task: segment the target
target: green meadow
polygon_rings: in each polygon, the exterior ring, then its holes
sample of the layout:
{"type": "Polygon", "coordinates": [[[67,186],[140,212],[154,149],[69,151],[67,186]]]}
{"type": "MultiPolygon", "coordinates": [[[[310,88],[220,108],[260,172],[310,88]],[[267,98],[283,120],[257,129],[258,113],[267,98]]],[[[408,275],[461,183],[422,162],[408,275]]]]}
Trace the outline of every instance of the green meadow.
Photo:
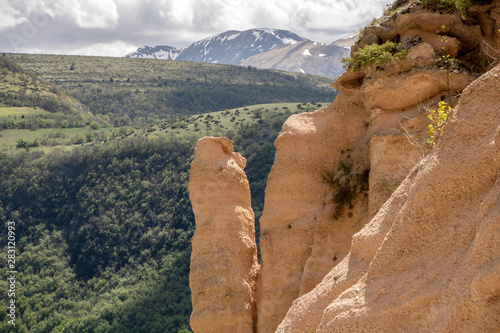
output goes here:
{"type": "Polygon", "coordinates": [[[44,115],[48,117],[55,115],[52,113],[39,108],[31,107],[0,107],[0,117],[6,118],[11,117],[13,118],[20,117],[20,118],[30,116],[35,116],[44,115]]]}
{"type": "MultiPolygon", "coordinates": [[[[134,126],[112,127],[97,127],[94,122],[94,128],[90,126],[64,128],[40,128],[35,130],[23,129],[7,129],[0,132],[0,151],[26,148],[47,151],[58,146],[68,148],[120,139],[130,136],[151,136],[174,135],[179,137],[188,136],[201,137],[205,135],[219,136],[230,136],[236,134],[243,127],[261,123],[267,123],[276,130],[280,129],[285,119],[290,115],[302,112],[311,112],[329,104],[325,102],[321,103],[312,102],[308,103],[281,103],[259,104],[173,119],[145,127],[134,126]]],[[[46,111],[29,107],[6,107],[0,109],[0,118],[13,118],[21,119],[21,117],[40,116],[54,117],[54,114],[46,111]]]]}

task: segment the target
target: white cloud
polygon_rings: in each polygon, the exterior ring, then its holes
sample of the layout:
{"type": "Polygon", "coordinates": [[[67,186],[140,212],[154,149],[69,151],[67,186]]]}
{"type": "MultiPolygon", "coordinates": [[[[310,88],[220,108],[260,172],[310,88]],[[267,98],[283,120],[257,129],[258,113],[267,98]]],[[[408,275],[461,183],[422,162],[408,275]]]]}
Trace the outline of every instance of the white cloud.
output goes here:
{"type": "Polygon", "coordinates": [[[281,27],[295,32],[311,39],[326,42],[332,41],[337,33],[341,34],[350,31],[354,32],[366,24],[373,18],[381,15],[386,4],[390,2],[389,0],[366,1],[354,0],[333,1],[317,0],[289,0],[285,2],[273,0],[260,1],[258,6],[254,6],[252,21],[253,25],[260,25],[271,22],[275,23],[274,27],[281,27]]]}
{"type": "Polygon", "coordinates": [[[160,11],[160,16],[165,18],[165,22],[168,26],[179,27],[192,27],[194,19],[194,2],[187,0],[185,1],[172,1],[169,7],[166,7],[160,11]]]}
{"type": "Polygon", "coordinates": [[[5,7],[7,11],[6,15],[12,16],[12,9],[20,17],[29,20],[32,16],[41,14],[48,15],[53,18],[57,19],[66,18],[72,18],[81,28],[108,28],[114,26],[118,19],[117,5],[114,0],[54,0],[50,1],[44,0],[18,1],[20,0],[0,0],[2,11],[3,13],[5,7]],[[8,12],[11,8],[11,13],[8,12]]]}
{"type": "Polygon", "coordinates": [[[115,26],[118,20],[118,12],[116,4],[113,0],[77,0],[75,4],[77,13],[76,18],[78,25],[84,28],[111,28],[115,26]]]}
{"type": "Polygon", "coordinates": [[[93,50],[102,54],[95,45],[116,45],[108,50],[114,54],[120,49],[119,45],[168,45],[180,47],[186,46],[202,38],[229,30],[244,30],[252,28],[276,28],[289,30],[309,39],[324,42],[329,42],[353,32],[370,22],[372,18],[380,16],[385,6],[391,0],[373,0],[369,1],[355,0],[242,0],[0,0],[0,47],[7,52],[13,52],[16,45],[16,52],[24,52],[29,49],[39,49],[48,52],[67,52],[64,50],[93,50]],[[22,34],[26,27],[26,22],[31,23],[36,15],[50,18],[50,22],[43,25],[36,25],[37,31],[27,37],[22,34]],[[7,35],[14,35],[24,38],[15,43],[9,42],[7,35]]]}
{"type": "Polygon", "coordinates": [[[137,49],[137,45],[136,45],[121,41],[116,41],[111,43],[99,43],[88,45],[83,47],[70,50],[64,53],[66,54],[79,55],[109,56],[116,57],[121,57],[137,49]]]}
{"type": "Polygon", "coordinates": [[[25,21],[25,19],[20,11],[14,8],[5,0],[0,0],[0,31],[4,29],[13,27],[25,21]]]}

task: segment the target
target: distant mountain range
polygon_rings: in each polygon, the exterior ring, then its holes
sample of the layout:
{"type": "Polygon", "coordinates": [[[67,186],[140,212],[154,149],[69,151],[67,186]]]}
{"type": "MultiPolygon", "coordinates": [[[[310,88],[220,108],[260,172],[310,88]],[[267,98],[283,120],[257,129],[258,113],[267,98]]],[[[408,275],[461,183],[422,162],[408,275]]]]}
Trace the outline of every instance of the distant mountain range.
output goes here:
{"type": "Polygon", "coordinates": [[[251,66],[259,68],[272,69],[310,74],[335,78],[344,71],[340,60],[348,54],[350,45],[354,43],[355,37],[349,36],[338,41],[328,44],[311,41],[290,31],[275,29],[251,29],[244,31],[229,31],[195,42],[188,47],[179,49],[171,46],[161,45],[152,47],[148,46],[141,47],[134,52],[125,56],[132,58],[141,58],[190,61],[236,65],[251,66]]]}

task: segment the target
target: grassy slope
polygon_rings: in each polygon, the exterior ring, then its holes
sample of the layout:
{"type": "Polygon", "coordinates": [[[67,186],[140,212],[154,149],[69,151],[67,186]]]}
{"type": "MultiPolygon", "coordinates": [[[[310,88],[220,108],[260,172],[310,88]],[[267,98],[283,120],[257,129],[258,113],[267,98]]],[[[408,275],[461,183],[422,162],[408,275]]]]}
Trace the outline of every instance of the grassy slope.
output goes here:
{"type": "MultiPolygon", "coordinates": [[[[187,136],[200,137],[206,135],[227,135],[238,131],[241,127],[267,121],[272,126],[281,127],[284,115],[307,111],[313,111],[328,103],[308,103],[304,105],[296,103],[273,103],[269,104],[261,104],[244,107],[213,112],[170,120],[145,128],[138,127],[102,128],[93,131],[89,126],[69,128],[47,128],[35,130],[21,129],[12,129],[0,131],[0,151],[15,150],[19,139],[26,140],[30,142],[49,137],[54,138],[57,134],[58,140],[51,140],[51,148],[43,145],[39,147],[32,147],[32,149],[42,150],[46,152],[62,147],[68,149],[81,146],[82,143],[74,144],[75,137],[91,132],[97,137],[108,140],[118,140],[127,136],[145,136],[153,135],[157,136],[174,135],[182,137],[187,136]]],[[[46,111],[29,108],[11,108],[0,108],[0,118],[9,116],[18,118],[22,115],[44,114],[53,115],[46,111]]],[[[95,141],[83,144],[95,144],[95,141]]]]}
{"type": "Polygon", "coordinates": [[[235,66],[189,62],[125,58],[45,55],[10,54],[6,56],[17,63],[24,69],[54,84],[59,88],[69,93],[84,104],[96,115],[107,115],[115,126],[153,124],[165,119],[197,114],[261,103],[282,102],[298,102],[326,100],[333,100],[336,92],[330,87],[332,79],[308,75],[235,66]]]}
{"type": "Polygon", "coordinates": [[[269,103],[267,104],[258,104],[240,108],[236,108],[185,117],[174,120],[161,123],[151,128],[159,133],[183,135],[195,134],[196,136],[211,135],[223,135],[226,131],[231,130],[238,131],[239,128],[245,125],[251,125],[261,121],[267,121],[282,115],[316,110],[326,103],[308,103],[303,105],[296,103],[269,103]],[[301,110],[297,106],[301,105],[301,110]]]}
{"type": "Polygon", "coordinates": [[[53,115],[53,114],[45,110],[32,107],[0,107],[0,118],[17,117],[29,116],[44,115],[49,117],[53,115]]]}
{"type": "MultiPolygon", "coordinates": [[[[54,86],[46,83],[34,76],[27,73],[14,63],[10,62],[5,62],[5,58],[2,58],[0,62],[0,93],[6,93],[15,94],[20,92],[27,93],[34,93],[40,95],[58,97],[54,86]]],[[[5,104],[3,100],[1,102],[5,104]]]]}
{"type": "MultiPolygon", "coordinates": [[[[69,115],[77,115],[83,118],[90,118],[85,108],[77,101],[73,98],[61,92],[55,85],[48,83],[34,75],[27,72],[15,63],[8,59],[8,57],[0,57],[0,107],[37,107],[31,111],[38,110],[43,112],[43,108],[53,113],[69,115]]],[[[13,108],[1,111],[0,116],[13,112],[13,108]]],[[[37,113],[31,112],[31,116],[37,113]]]]}
{"type": "Polygon", "coordinates": [[[171,83],[194,83],[211,84],[223,82],[240,84],[263,83],[267,80],[285,77],[300,79],[313,85],[328,88],[331,84],[333,79],[295,73],[272,71],[263,71],[255,69],[249,70],[245,67],[203,63],[146,59],[102,57],[56,55],[9,54],[8,58],[19,64],[22,68],[48,81],[68,88],[79,84],[91,82],[109,82],[112,77],[114,82],[125,87],[142,88],[148,85],[157,85],[160,80],[167,80],[171,83]],[[70,70],[73,63],[75,70],[70,70]]]}
{"type": "Polygon", "coordinates": [[[74,148],[82,144],[72,144],[70,141],[81,134],[84,135],[87,133],[91,132],[95,134],[103,132],[111,136],[112,128],[107,128],[96,130],[92,130],[87,127],[74,127],[72,128],[67,128],[55,129],[51,128],[43,129],[39,129],[35,131],[25,129],[5,130],[0,133],[0,152],[16,149],[17,143],[21,139],[31,142],[35,140],[41,140],[44,138],[53,138],[57,135],[60,140],[52,140],[53,142],[50,147],[42,145],[31,149],[36,149],[46,151],[46,152],[59,147],[63,147],[66,149],[74,148]]]}

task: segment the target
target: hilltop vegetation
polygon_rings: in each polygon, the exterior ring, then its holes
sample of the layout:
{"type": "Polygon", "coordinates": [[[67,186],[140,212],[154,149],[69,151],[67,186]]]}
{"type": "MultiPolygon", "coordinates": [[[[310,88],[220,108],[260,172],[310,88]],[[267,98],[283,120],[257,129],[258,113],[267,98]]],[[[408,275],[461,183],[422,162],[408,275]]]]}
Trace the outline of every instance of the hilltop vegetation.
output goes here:
{"type": "Polygon", "coordinates": [[[52,113],[58,113],[68,115],[82,113],[85,111],[80,104],[74,99],[64,94],[54,85],[44,81],[34,75],[27,72],[14,62],[10,61],[5,55],[0,57],[0,107],[4,107],[8,106],[15,107],[38,107],[52,113]]]}
{"type": "Polygon", "coordinates": [[[0,130],[12,130],[16,129],[31,130],[54,128],[75,128],[87,125],[92,121],[97,121],[100,126],[106,125],[106,122],[93,116],[83,105],[73,98],[65,94],[57,87],[40,79],[32,74],[28,73],[3,55],[0,59],[0,130]]]}
{"type": "Polygon", "coordinates": [[[280,129],[284,121],[292,113],[314,111],[324,104],[312,102],[310,103],[280,103],[256,105],[166,120],[155,125],[143,126],[133,126],[107,127],[94,121],[88,122],[73,122],[71,117],[61,122],[60,119],[55,122],[51,119],[54,115],[46,111],[29,108],[0,108],[0,124],[13,124],[17,126],[5,127],[0,133],[0,152],[23,148],[47,151],[53,149],[70,149],[77,146],[100,144],[118,140],[132,136],[192,136],[199,137],[206,135],[233,136],[246,127],[257,123],[270,126],[276,131],[280,129]],[[40,126],[52,124],[56,126],[40,126]]]}
{"type": "Polygon", "coordinates": [[[27,71],[52,83],[84,104],[96,115],[102,116],[116,126],[152,124],[165,119],[263,103],[316,101],[333,100],[336,92],[330,87],[332,79],[302,74],[259,69],[247,67],[190,62],[142,59],[74,56],[9,54],[8,58],[14,61],[27,71]]]}

